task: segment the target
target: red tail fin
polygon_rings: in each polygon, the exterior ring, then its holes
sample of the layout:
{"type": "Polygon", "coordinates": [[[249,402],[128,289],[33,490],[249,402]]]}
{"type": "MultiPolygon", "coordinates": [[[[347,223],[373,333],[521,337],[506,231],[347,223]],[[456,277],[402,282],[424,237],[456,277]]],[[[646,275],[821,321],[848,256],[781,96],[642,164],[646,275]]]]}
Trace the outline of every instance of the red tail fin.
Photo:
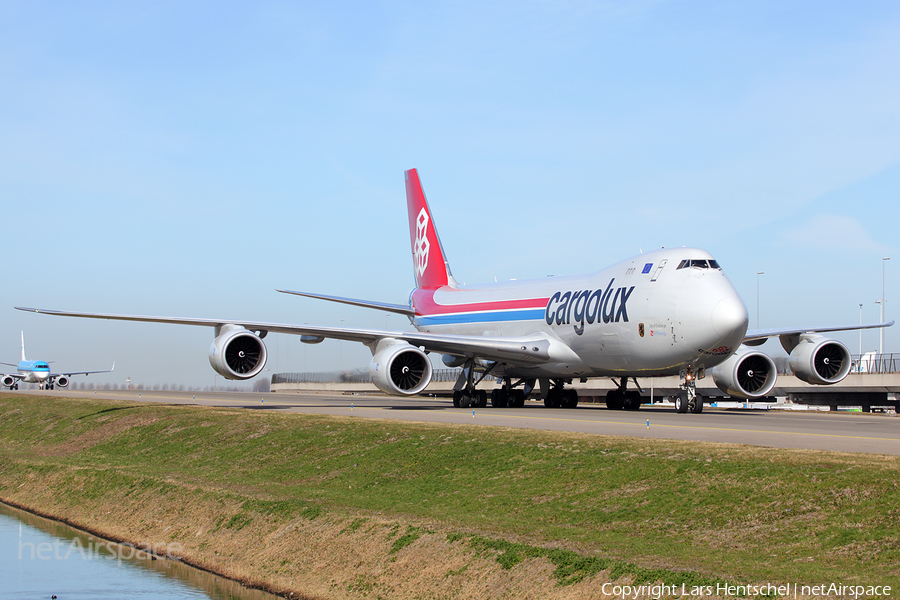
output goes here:
{"type": "Polygon", "coordinates": [[[444,254],[424,192],[416,169],[409,169],[405,173],[410,235],[416,282],[418,288],[434,289],[442,286],[455,284],[444,254]]]}

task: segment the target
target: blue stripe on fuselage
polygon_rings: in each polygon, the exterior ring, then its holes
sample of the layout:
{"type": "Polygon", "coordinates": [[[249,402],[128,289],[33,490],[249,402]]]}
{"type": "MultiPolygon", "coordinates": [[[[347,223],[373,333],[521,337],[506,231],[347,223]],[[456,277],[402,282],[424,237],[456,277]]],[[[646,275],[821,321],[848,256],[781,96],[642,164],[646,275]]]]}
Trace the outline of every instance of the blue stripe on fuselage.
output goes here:
{"type": "Polygon", "coordinates": [[[461,313],[420,317],[415,318],[415,325],[437,325],[471,323],[488,322],[542,320],[545,312],[543,308],[530,309],[507,311],[502,311],[475,313],[461,313]]]}
{"type": "Polygon", "coordinates": [[[49,372],[49,366],[46,362],[40,361],[20,361],[17,366],[17,370],[25,372],[49,372]]]}

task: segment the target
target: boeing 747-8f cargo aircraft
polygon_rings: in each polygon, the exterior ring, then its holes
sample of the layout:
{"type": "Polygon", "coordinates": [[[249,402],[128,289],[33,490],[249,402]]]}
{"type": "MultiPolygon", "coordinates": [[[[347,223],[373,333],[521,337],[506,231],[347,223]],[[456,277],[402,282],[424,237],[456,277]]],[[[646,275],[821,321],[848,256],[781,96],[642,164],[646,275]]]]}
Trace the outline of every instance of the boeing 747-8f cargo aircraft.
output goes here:
{"type": "Polygon", "coordinates": [[[18,389],[19,382],[30,383],[36,383],[40,385],[40,389],[53,389],[57,385],[62,388],[68,387],[69,379],[72,375],[85,375],[110,372],[114,370],[115,362],[110,370],[96,371],[83,371],[60,373],[51,373],[48,361],[30,361],[26,359],[24,341],[24,332],[21,332],[21,360],[16,364],[4,363],[0,364],[17,368],[17,373],[11,374],[3,374],[0,378],[0,385],[11,389],[18,389]]]}
{"type": "Polygon", "coordinates": [[[819,335],[824,332],[888,326],[894,322],[873,325],[749,331],[747,308],[713,256],[697,248],[664,249],[633,257],[593,274],[475,286],[459,285],[453,277],[416,169],[405,172],[411,248],[416,285],[406,306],[284,290],[288,293],[407,315],[417,332],[340,328],[233,320],[105,314],[23,308],[19,310],[66,316],[211,326],[215,336],[208,353],[213,369],[228,379],[250,379],[264,370],[267,354],[263,339],[268,332],[298,334],[304,343],[318,343],[327,338],[361,342],[374,354],[368,370],[374,384],[388,394],[408,396],[423,392],[433,376],[429,353],[441,353],[444,365],[464,367],[454,389],[454,406],[487,406],[487,392],[476,387],[488,376],[502,378],[503,386],[490,392],[493,406],[520,406],[538,382],[546,406],[576,407],[578,398],[574,389],[564,387],[576,378],[613,377],[619,386],[606,396],[611,409],[638,409],[641,391],[627,389],[628,381],[641,377],[679,375],[682,389],[676,400],[676,411],[701,413],[704,401],[696,392],[696,380],[710,373],[719,388],[735,398],[750,399],[766,396],[776,384],[776,369],[772,358],[751,348],[776,335],[790,356],[790,365],[798,378],[813,384],[833,384],[845,378],[851,367],[851,354],[841,342],[819,335]]]}

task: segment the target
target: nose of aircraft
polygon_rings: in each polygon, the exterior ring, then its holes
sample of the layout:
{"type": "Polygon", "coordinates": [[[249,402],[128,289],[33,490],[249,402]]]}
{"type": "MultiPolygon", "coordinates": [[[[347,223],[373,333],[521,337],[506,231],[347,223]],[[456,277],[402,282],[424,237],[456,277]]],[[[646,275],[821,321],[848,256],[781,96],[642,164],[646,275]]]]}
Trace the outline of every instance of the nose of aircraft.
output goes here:
{"type": "Polygon", "coordinates": [[[715,307],[712,314],[712,323],[716,333],[725,338],[743,339],[749,323],[748,311],[742,300],[737,295],[730,295],[720,301],[715,307]]]}

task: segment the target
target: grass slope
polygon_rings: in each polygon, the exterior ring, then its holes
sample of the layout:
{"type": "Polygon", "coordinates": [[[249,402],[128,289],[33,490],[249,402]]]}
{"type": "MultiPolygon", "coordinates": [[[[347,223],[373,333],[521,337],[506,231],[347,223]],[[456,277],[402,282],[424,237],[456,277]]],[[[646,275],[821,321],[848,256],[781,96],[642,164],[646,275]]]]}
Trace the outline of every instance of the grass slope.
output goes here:
{"type": "Polygon", "coordinates": [[[556,585],[569,585],[601,571],[625,580],[706,585],[717,581],[802,583],[839,582],[900,587],[900,495],[897,457],[778,449],[467,426],[421,424],[321,416],[68,399],[21,397],[4,393],[0,397],[0,497],[26,503],[18,489],[36,478],[53,479],[57,510],[63,485],[67,504],[100,503],[104,497],[138,501],[146,494],[187,498],[193,495],[219,498],[215,527],[234,531],[291,519],[313,520],[329,514],[347,517],[341,531],[354,535],[370,526],[371,516],[395,518],[387,553],[398,553],[422,536],[440,530],[450,545],[462,545],[474,556],[489,556],[506,569],[539,556],[551,561],[556,585]]]}

